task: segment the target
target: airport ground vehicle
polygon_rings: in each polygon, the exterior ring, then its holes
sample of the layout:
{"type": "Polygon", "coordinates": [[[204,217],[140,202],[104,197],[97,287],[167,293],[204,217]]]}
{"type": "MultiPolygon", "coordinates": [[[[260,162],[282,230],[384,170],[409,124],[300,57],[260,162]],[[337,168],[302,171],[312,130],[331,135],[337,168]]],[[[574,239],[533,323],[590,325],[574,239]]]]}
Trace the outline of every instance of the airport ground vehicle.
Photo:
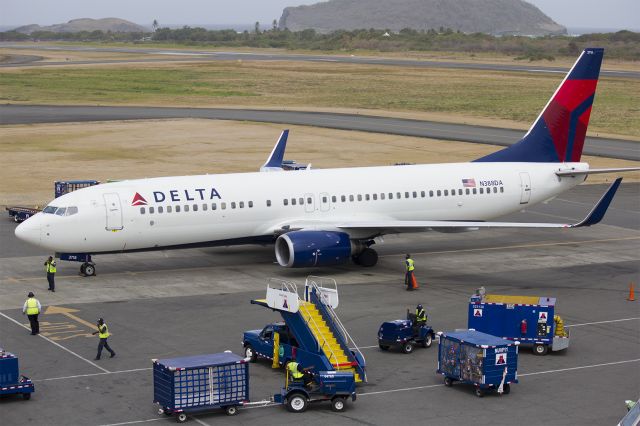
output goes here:
{"type": "Polygon", "coordinates": [[[0,348],[0,395],[20,394],[26,400],[30,399],[32,394],[35,390],[34,385],[30,379],[19,374],[19,361],[17,356],[11,353],[4,351],[4,349],[0,348]]]}
{"type": "Polygon", "coordinates": [[[561,318],[555,314],[556,299],[549,297],[500,295],[488,294],[483,296],[472,296],[469,303],[468,312],[468,328],[504,338],[510,340],[516,340],[524,344],[532,345],[534,354],[539,355],[546,355],[549,349],[556,351],[568,348],[570,342],[570,338],[561,318]]]}
{"type": "Polygon", "coordinates": [[[488,391],[494,390],[501,394],[508,394],[510,390],[510,384],[518,383],[517,374],[518,350],[519,341],[513,342],[473,330],[458,330],[453,332],[439,332],[438,373],[444,375],[444,382],[446,386],[452,386],[455,381],[474,385],[476,396],[481,397],[488,391]]]}
{"type": "Polygon", "coordinates": [[[308,403],[323,401],[331,401],[331,409],[336,412],[343,412],[346,408],[346,402],[350,397],[352,401],[356,401],[355,382],[355,377],[353,372],[347,371],[321,371],[314,374],[309,386],[305,386],[304,381],[293,381],[287,374],[287,381],[285,386],[279,394],[274,395],[274,402],[284,404],[289,412],[304,412],[308,407],[308,403]]]}
{"type": "Polygon", "coordinates": [[[430,347],[435,336],[432,327],[425,324],[418,326],[414,326],[415,322],[415,314],[407,313],[407,320],[397,320],[385,322],[380,326],[378,333],[378,340],[380,349],[387,350],[393,347],[399,347],[403,353],[411,353],[416,345],[426,348],[430,347]]]}
{"type": "Polygon", "coordinates": [[[14,221],[18,223],[23,221],[34,215],[40,211],[42,211],[38,208],[34,208],[19,206],[10,206],[5,208],[7,211],[10,217],[12,217],[14,221]]]}
{"type": "Polygon", "coordinates": [[[168,359],[153,360],[154,396],[154,402],[160,405],[159,413],[170,416],[175,414],[177,422],[181,423],[187,420],[188,414],[220,409],[224,410],[227,415],[236,415],[239,407],[249,401],[249,371],[248,363],[241,357],[230,352],[213,354],[190,356],[168,359]]]}
{"type": "Polygon", "coordinates": [[[298,345],[292,333],[284,322],[279,322],[266,325],[262,330],[251,330],[243,332],[243,344],[245,357],[255,362],[259,357],[269,359],[274,361],[274,366],[283,366],[287,362],[293,358],[293,352],[295,352],[298,345]]]}
{"type": "MultiPolygon", "coordinates": [[[[303,367],[313,367],[313,373],[328,371],[352,371],[356,382],[366,381],[365,358],[338,317],[334,309],[339,304],[336,280],[310,276],[305,281],[304,297],[300,297],[295,283],[277,279],[270,279],[265,299],[252,300],[251,303],[271,309],[280,313],[292,339],[289,340],[290,348],[282,351],[284,357],[290,356],[303,367]],[[290,345],[293,340],[297,346],[290,345]]],[[[265,342],[265,352],[272,351],[267,357],[271,357],[275,366],[281,364],[279,345],[265,342]]]]}

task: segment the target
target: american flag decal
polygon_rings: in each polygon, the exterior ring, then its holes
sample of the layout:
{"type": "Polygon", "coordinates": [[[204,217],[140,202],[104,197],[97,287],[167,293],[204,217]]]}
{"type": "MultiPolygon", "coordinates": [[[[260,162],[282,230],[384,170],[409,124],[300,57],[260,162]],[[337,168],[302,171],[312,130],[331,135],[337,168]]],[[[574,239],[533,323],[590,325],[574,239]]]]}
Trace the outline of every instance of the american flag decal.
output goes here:
{"type": "Polygon", "coordinates": [[[476,186],[476,184],[475,179],[471,178],[472,179],[462,179],[462,183],[464,187],[471,187],[475,188],[476,186]]]}

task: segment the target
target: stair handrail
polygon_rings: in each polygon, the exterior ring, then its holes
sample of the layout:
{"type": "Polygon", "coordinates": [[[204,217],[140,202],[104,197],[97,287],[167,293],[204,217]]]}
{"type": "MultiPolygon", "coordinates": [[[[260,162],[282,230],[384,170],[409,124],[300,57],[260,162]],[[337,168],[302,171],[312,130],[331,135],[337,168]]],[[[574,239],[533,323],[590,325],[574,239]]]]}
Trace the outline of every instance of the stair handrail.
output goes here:
{"type": "Polygon", "coordinates": [[[329,349],[330,354],[329,358],[329,362],[333,365],[338,366],[339,364],[337,355],[333,351],[331,346],[322,332],[321,332],[319,327],[315,320],[311,315],[308,310],[308,306],[304,303],[300,304],[300,310],[304,309],[305,314],[306,312],[307,323],[312,322],[317,332],[317,336],[321,337],[324,343],[317,342],[319,349],[323,350],[325,346],[329,349]],[[335,363],[331,363],[331,358],[335,359],[335,363]]]}
{"type": "MultiPolygon", "coordinates": [[[[359,354],[366,365],[366,359],[354,340],[348,332],[333,308],[329,305],[323,302],[323,304],[329,313],[335,323],[338,327],[339,331],[342,335],[347,345],[347,350],[350,350],[350,342],[353,346],[353,349],[359,354]]],[[[316,281],[325,281],[332,282],[337,292],[337,284],[334,279],[315,276],[308,276],[305,282],[306,286],[310,284],[322,302],[321,291],[316,281]]]]}
{"type": "Polygon", "coordinates": [[[272,288],[277,288],[278,286],[280,290],[285,291],[292,293],[295,293],[299,300],[298,290],[295,282],[282,279],[278,278],[272,278],[274,277],[268,279],[268,286],[272,288]],[[274,287],[271,286],[272,282],[274,285],[274,287]]]}

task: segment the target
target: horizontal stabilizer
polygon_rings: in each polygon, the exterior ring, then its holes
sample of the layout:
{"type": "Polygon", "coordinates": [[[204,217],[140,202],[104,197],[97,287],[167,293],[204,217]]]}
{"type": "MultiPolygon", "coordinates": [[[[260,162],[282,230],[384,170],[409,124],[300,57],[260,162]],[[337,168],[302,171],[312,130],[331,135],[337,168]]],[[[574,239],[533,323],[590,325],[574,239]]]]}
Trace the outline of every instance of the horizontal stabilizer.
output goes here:
{"type": "Polygon", "coordinates": [[[560,170],[555,173],[558,176],[574,176],[595,174],[614,173],[619,173],[623,172],[636,171],[640,170],[640,167],[629,167],[627,168],[606,168],[600,169],[578,170],[560,170]]]}

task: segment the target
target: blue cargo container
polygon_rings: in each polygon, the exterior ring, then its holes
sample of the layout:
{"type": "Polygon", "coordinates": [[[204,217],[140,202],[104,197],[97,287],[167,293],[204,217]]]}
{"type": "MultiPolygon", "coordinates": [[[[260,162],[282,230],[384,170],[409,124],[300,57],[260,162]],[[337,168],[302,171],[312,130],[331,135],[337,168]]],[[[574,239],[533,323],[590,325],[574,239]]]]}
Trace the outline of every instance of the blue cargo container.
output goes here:
{"type": "Polygon", "coordinates": [[[474,296],[470,299],[468,311],[468,328],[473,329],[509,340],[516,340],[522,343],[533,345],[533,352],[537,355],[546,355],[549,348],[554,351],[565,349],[569,346],[569,334],[565,330],[561,318],[555,314],[556,299],[549,297],[501,295],[488,294],[482,297],[474,296]]]}
{"type": "Polygon", "coordinates": [[[21,394],[24,399],[26,400],[30,399],[32,391],[34,393],[34,385],[30,379],[19,374],[19,364],[18,359],[14,354],[6,352],[0,347],[0,395],[13,394],[21,394]]]}
{"type": "Polygon", "coordinates": [[[507,395],[510,391],[510,384],[517,383],[518,342],[509,341],[487,334],[473,330],[460,330],[453,332],[439,332],[438,372],[444,376],[445,385],[450,386],[456,381],[474,385],[476,395],[482,397],[487,390],[494,390],[507,395]]]}
{"type": "Polygon", "coordinates": [[[236,415],[238,407],[249,401],[249,374],[248,365],[242,357],[229,352],[223,353],[191,356],[168,359],[154,360],[153,365],[154,387],[154,402],[160,405],[160,412],[168,416],[175,414],[178,422],[183,422],[187,420],[187,414],[217,409],[224,409],[227,415],[236,415]]]}

